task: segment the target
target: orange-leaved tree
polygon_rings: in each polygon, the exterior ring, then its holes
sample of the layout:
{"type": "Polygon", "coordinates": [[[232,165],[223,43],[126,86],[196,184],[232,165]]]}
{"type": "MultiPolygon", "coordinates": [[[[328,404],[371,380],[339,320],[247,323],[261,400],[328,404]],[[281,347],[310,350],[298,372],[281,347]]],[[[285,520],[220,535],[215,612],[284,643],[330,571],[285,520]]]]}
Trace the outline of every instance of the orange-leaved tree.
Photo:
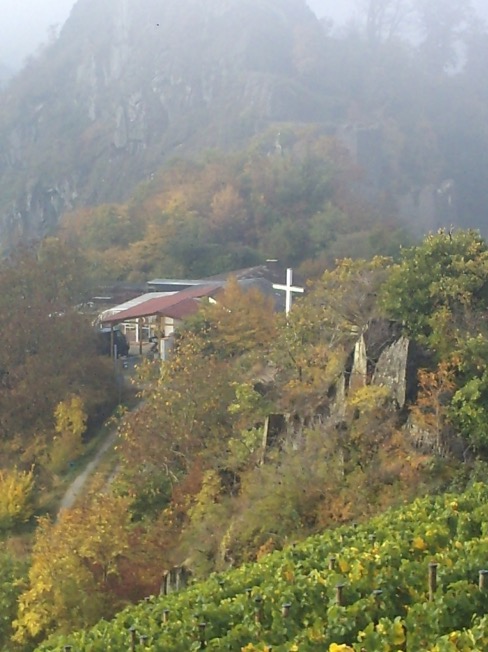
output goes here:
{"type": "Polygon", "coordinates": [[[57,521],[53,522],[47,517],[40,518],[34,541],[28,587],[19,598],[18,616],[13,624],[15,629],[14,640],[22,644],[31,641],[37,641],[54,631],[68,632],[72,629],[89,627],[102,617],[110,617],[125,604],[128,599],[137,599],[154,592],[161,578],[156,573],[149,579],[147,573],[148,555],[146,535],[141,527],[132,524],[128,506],[128,499],[107,494],[100,494],[91,501],[79,507],[61,512],[57,521]]]}

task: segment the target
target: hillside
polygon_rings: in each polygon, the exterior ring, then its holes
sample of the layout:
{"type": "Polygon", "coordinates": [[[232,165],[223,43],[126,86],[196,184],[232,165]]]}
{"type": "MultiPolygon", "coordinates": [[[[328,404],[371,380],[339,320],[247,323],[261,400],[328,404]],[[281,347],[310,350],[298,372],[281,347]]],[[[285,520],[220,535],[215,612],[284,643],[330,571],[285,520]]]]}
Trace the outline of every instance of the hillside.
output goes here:
{"type": "Polygon", "coordinates": [[[124,0],[79,0],[58,38],[29,62],[0,95],[0,248],[5,250],[17,243],[53,233],[61,215],[71,210],[111,202],[125,202],[140,182],[150,181],[171,158],[195,159],[212,150],[233,150],[247,147],[252,137],[272,129],[277,150],[284,127],[312,125],[323,135],[335,137],[345,148],[361,176],[350,186],[360,203],[380,202],[382,214],[399,216],[412,231],[421,234],[451,224],[484,229],[488,194],[484,154],[488,146],[486,90],[482,81],[486,56],[486,31],[465,6],[441,21],[438,4],[430,12],[416,10],[423,39],[414,43],[403,37],[390,12],[344,32],[332,32],[316,19],[303,0],[209,0],[203,4],[194,0],[142,1],[135,4],[124,0]]]}
{"type": "Polygon", "coordinates": [[[83,250],[98,280],[143,282],[152,277],[200,278],[263,263],[270,258],[279,259],[289,265],[300,266],[299,271],[304,278],[318,276],[341,256],[368,258],[376,254],[397,254],[400,244],[409,242],[409,231],[379,202],[359,202],[354,190],[360,174],[348,155],[346,148],[316,127],[299,127],[283,124],[278,139],[274,128],[252,140],[246,148],[229,154],[215,152],[192,162],[179,160],[173,162],[137,188],[128,201],[71,211],[62,216],[58,235],[83,250]]]}
{"type": "Polygon", "coordinates": [[[149,178],[169,157],[189,155],[207,148],[236,146],[272,122],[288,121],[305,122],[319,119],[322,101],[310,80],[301,73],[293,51],[300,33],[308,34],[303,57],[321,35],[320,25],[302,0],[250,0],[238,3],[216,0],[204,3],[192,0],[144,1],[108,0],[103,3],[79,0],[59,37],[18,75],[0,101],[0,140],[3,152],[0,162],[1,231],[3,247],[21,238],[36,237],[50,231],[65,208],[125,199],[138,182],[149,178]]]}
{"type": "Polygon", "coordinates": [[[478,652],[487,648],[486,613],[488,586],[485,565],[488,546],[485,525],[488,515],[488,490],[484,484],[476,484],[464,494],[448,494],[439,498],[423,498],[403,508],[374,519],[364,526],[349,526],[315,537],[263,558],[258,563],[217,575],[176,594],[152,598],[122,612],[111,622],[103,621],[91,630],[48,642],[36,649],[46,652],[61,652],[67,644],[80,652],[128,649],[131,638],[152,651],[183,652],[190,649],[275,651],[388,652],[403,650],[410,652],[454,652],[458,650],[478,652]]]}
{"type": "MultiPolygon", "coordinates": [[[[488,244],[474,231],[431,234],[422,244],[403,250],[399,262],[380,256],[368,261],[343,260],[317,280],[287,316],[274,313],[269,299],[230,280],[215,302],[204,303],[178,334],[172,354],[166,362],[148,361],[140,365],[140,409],[119,415],[116,472],[108,489],[103,477],[93,483],[93,492],[54,521],[44,514],[37,520],[27,578],[17,582],[5,608],[17,617],[4,623],[0,635],[7,641],[11,636],[26,651],[53,634],[90,628],[102,617],[110,620],[129,603],[158,592],[165,573],[176,566],[190,569],[196,579],[258,560],[271,551],[289,551],[291,543],[345,526],[353,544],[355,532],[349,527],[421,496],[469,486],[486,475],[488,394],[486,309],[488,304],[488,244]]],[[[430,528],[427,507],[404,521],[405,541],[393,524],[391,538],[409,563],[394,560],[401,572],[394,589],[385,588],[393,606],[382,615],[409,619],[408,601],[422,600],[427,562],[455,536],[461,543],[473,537],[484,551],[484,531],[464,517],[430,528]],[[413,589],[405,594],[398,582],[408,576],[413,589]]],[[[11,514],[8,500],[0,500],[5,530],[14,546],[19,526],[31,517],[33,489],[64,468],[73,441],[83,450],[79,426],[84,427],[80,402],[74,396],[55,409],[55,429],[42,441],[32,435],[28,443],[41,472],[0,472],[0,482],[13,484],[26,505],[11,514]]],[[[367,587],[348,593],[357,631],[366,627],[361,600],[355,612],[352,603],[373,589],[371,576],[367,587]]],[[[339,551],[333,534],[325,534],[338,555],[344,554],[350,567],[340,567],[342,574],[352,572],[354,551],[339,551]]],[[[479,594],[462,583],[471,616],[479,594]]],[[[432,626],[433,635],[447,634],[442,613],[432,626]]],[[[434,644],[427,631],[425,647],[412,643],[412,652],[434,644]]],[[[349,642],[358,635],[340,621],[349,642]]],[[[7,557],[0,565],[6,575],[12,563],[7,557]]],[[[256,640],[246,628],[243,645],[256,640]]],[[[466,627],[466,610],[455,626],[466,627]]],[[[474,554],[479,571],[483,568],[482,555],[474,554]]],[[[365,537],[355,547],[364,550],[365,537]]],[[[228,636],[221,630],[211,636],[228,636]]]]}

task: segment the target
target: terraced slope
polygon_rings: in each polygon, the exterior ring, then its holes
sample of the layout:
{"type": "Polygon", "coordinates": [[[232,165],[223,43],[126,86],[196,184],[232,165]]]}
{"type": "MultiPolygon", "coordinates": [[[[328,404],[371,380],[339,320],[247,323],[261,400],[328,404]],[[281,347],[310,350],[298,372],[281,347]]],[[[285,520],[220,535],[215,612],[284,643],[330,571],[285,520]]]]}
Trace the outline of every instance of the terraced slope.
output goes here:
{"type": "Polygon", "coordinates": [[[60,651],[70,644],[73,651],[118,652],[129,649],[177,652],[200,649],[214,650],[329,651],[395,652],[399,650],[414,652],[482,651],[488,649],[488,587],[488,576],[483,571],[488,565],[488,486],[477,484],[463,494],[421,499],[401,509],[390,512],[361,527],[346,527],[311,538],[302,543],[265,557],[258,563],[213,576],[177,594],[152,598],[119,614],[112,622],[101,622],[91,630],[45,643],[38,650],[60,651]]]}

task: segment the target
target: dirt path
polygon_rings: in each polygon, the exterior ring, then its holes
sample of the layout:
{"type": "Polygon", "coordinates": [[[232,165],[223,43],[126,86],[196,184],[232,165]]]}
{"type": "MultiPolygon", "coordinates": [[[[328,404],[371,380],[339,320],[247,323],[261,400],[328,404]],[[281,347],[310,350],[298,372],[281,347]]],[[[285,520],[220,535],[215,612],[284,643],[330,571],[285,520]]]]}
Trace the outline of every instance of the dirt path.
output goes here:
{"type": "Polygon", "coordinates": [[[114,446],[117,436],[117,432],[113,430],[107,437],[96,453],[95,457],[91,460],[80,474],[75,478],[66,491],[59,507],[58,513],[65,509],[69,509],[73,506],[83,490],[88,480],[97,469],[104,455],[110,448],[114,446]]]}
{"type": "MultiPolygon", "coordinates": [[[[114,446],[117,438],[117,430],[115,429],[109,433],[101,445],[94,457],[73,481],[67,489],[62,499],[58,510],[58,514],[64,509],[69,509],[73,507],[77,500],[82,494],[88,481],[97,469],[107,451],[114,446]]],[[[125,382],[130,378],[134,376],[134,365],[139,363],[141,359],[137,354],[127,358],[127,365],[125,373],[125,382]]],[[[119,468],[115,468],[106,484],[111,484],[119,468]]],[[[140,409],[143,401],[139,401],[132,409],[133,412],[140,409]]]]}

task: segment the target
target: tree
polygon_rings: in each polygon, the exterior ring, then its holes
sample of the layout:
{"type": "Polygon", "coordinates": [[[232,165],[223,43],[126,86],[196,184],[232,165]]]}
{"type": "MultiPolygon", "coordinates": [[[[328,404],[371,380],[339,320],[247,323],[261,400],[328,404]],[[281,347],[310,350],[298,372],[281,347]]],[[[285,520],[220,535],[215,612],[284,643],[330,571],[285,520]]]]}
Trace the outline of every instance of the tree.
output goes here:
{"type": "Polygon", "coordinates": [[[478,455],[485,455],[488,451],[488,434],[487,430],[488,408],[488,374],[484,370],[480,375],[472,377],[464,382],[454,394],[451,405],[451,420],[469,445],[478,455]]]}
{"type": "Polygon", "coordinates": [[[53,439],[53,444],[50,453],[50,467],[55,471],[59,471],[63,469],[68,461],[79,456],[83,448],[83,443],[82,438],[86,430],[87,420],[88,416],[84,408],[83,401],[80,396],[72,395],[57,405],[55,409],[55,430],[56,434],[53,439]]]}
{"type": "Polygon", "coordinates": [[[214,194],[211,203],[210,227],[215,231],[218,239],[223,242],[238,241],[243,239],[247,235],[248,227],[248,218],[244,201],[238,192],[232,185],[228,184],[214,194]]]}
{"type": "Polygon", "coordinates": [[[415,0],[415,4],[423,37],[420,49],[424,60],[430,69],[438,73],[449,67],[453,67],[457,64],[459,43],[466,34],[469,23],[473,16],[471,4],[468,0],[415,0]]]}
{"type": "Polygon", "coordinates": [[[405,26],[408,19],[412,12],[412,6],[410,0],[362,0],[359,4],[361,5],[366,17],[366,33],[369,44],[373,46],[378,46],[386,40],[389,40],[398,35],[405,26]]]}
{"type": "Polygon", "coordinates": [[[464,329],[462,337],[471,332],[475,332],[481,324],[480,316],[488,305],[488,248],[486,243],[476,231],[461,231],[447,232],[442,230],[435,234],[431,234],[418,246],[403,250],[401,262],[393,268],[382,289],[382,302],[389,316],[404,323],[408,333],[441,354],[452,349],[460,329],[464,329]]]}
{"type": "Polygon", "coordinates": [[[85,628],[93,624],[102,617],[110,617],[121,608],[127,598],[136,599],[155,591],[159,577],[154,575],[151,582],[147,581],[145,564],[147,559],[146,536],[142,528],[131,525],[128,499],[105,494],[96,496],[91,502],[70,510],[64,510],[54,524],[48,517],[42,517],[39,521],[32,553],[32,561],[29,573],[29,587],[20,595],[17,619],[13,623],[15,631],[14,640],[22,644],[31,641],[37,641],[53,631],[67,632],[74,628],[85,628]],[[132,595],[123,584],[129,578],[132,595]],[[139,585],[135,590],[134,579],[139,585]]]}
{"type": "Polygon", "coordinates": [[[15,618],[17,606],[17,601],[25,582],[27,570],[25,561],[21,561],[13,555],[5,550],[0,553],[0,649],[7,651],[11,649],[12,623],[15,618]]]}
{"type": "Polygon", "coordinates": [[[455,379],[455,369],[448,363],[442,361],[434,371],[423,369],[419,370],[418,375],[419,392],[415,404],[411,406],[410,411],[413,421],[414,429],[420,433],[420,439],[433,449],[439,455],[446,455],[452,450],[453,438],[450,409],[451,403],[456,386],[455,379]]]}
{"type": "Polygon", "coordinates": [[[19,457],[28,465],[36,458],[44,456],[55,432],[54,415],[56,406],[75,393],[80,397],[88,414],[94,419],[105,409],[114,396],[113,375],[109,362],[96,355],[96,338],[89,318],[79,313],[76,306],[84,297],[86,290],[84,261],[75,249],[54,239],[43,242],[39,247],[14,252],[10,259],[0,262],[0,325],[3,341],[0,351],[0,438],[4,454],[19,457]]]}
{"type": "MultiPolygon", "coordinates": [[[[209,347],[219,358],[226,359],[243,356],[252,352],[256,355],[268,347],[275,337],[275,323],[274,302],[273,298],[264,294],[256,287],[242,289],[235,277],[230,277],[223,291],[219,294],[216,302],[210,302],[202,307],[197,320],[202,321],[207,326],[204,335],[207,350],[209,347]]],[[[191,320],[188,327],[191,329],[191,320]]]]}
{"type": "MultiPolygon", "coordinates": [[[[147,495],[147,488],[158,486],[157,477],[166,476],[172,485],[184,482],[184,478],[194,472],[196,464],[202,469],[222,469],[235,466],[239,448],[247,449],[248,430],[264,421],[263,398],[252,388],[263,369],[262,360],[275,336],[275,318],[270,301],[256,290],[242,291],[234,278],[218,298],[218,302],[206,304],[179,334],[171,358],[159,367],[148,367],[145,380],[147,389],[143,393],[144,402],[139,410],[127,415],[121,427],[121,449],[126,473],[134,500],[139,504],[142,496],[147,495]]],[[[169,498],[167,484],[158,482],[167,502],[169,498]]]]}
{"type": "Polygon", "coordinates": [[[0,531],[10,529],[18,523],[23,523],[29,520],[33,514],[34,510],[34,487],[35,483],[33,469],[25,472],[15,469],[0,469],[0,531]]]}
{"type": "Polygon", "coordinates": [[[437,449],[444,451],[451,423],[457,428],[466,443],[480,453],[486,450],[488,440],[485,433],[488,414],[488,385],[485,369],[485,364],[488,347],[488,332],[485,315],[488,307],[488,246],[478,233],[471,231],[441,232],[427,237],[422,244],[404,251],[400,264],[393,269],[382,290],[383,303],[389,315],[403,322],[407,333],[435,352],[439,366],[437,373],[426,372],[421,378],[424,398],[430,395],[430,408],[420,404],[415,412],[433,433],[437,449]]]}

